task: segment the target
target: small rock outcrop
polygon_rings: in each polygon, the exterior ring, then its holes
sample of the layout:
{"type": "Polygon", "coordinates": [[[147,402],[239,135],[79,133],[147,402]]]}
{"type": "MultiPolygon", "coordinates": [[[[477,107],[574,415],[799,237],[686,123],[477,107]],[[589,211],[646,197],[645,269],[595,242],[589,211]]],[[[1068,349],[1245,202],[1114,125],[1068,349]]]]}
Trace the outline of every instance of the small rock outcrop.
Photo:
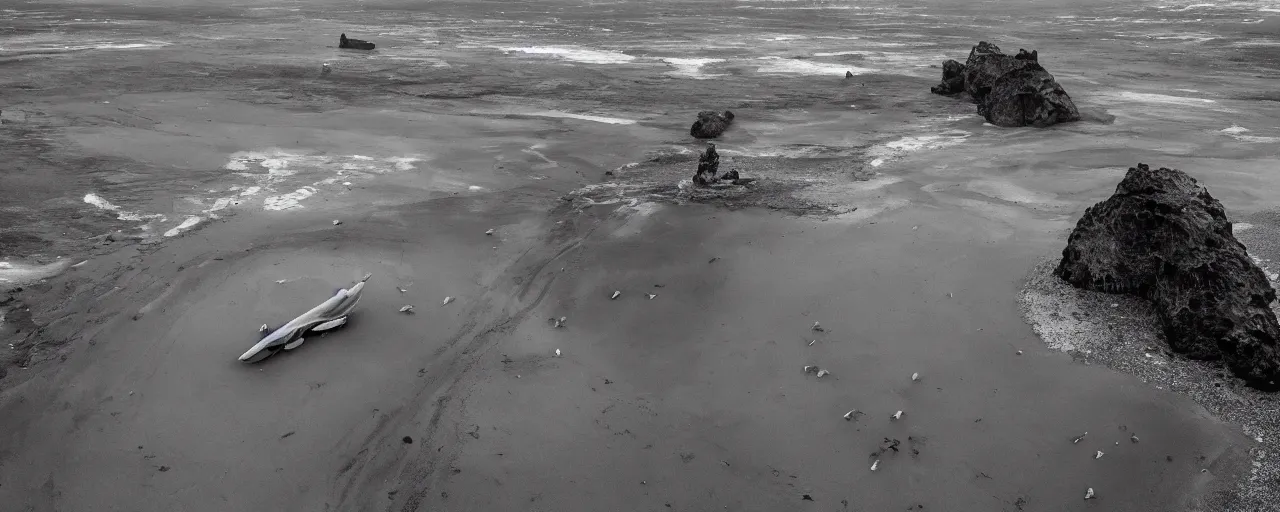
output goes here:
{"type": "Polygon", "coordinates": [[[729,126],[734,118],[734,114],[730,111],[725,110],[723,113],[714,111],[702,111],[698,113],[698,117],[691,127],[690,132],[692,137],[706,139],[719,137],[729,126]]]}
{"type": "Polygon", "coordinates": [[[953,60],[946,60],[943,65],[943,75],[942,82],[938,85],[931,88],[931,90],[934,94],[947,95],[957,94],[965,92],[965,80],[964,75],[965,69],[965,65],[953,60]]]}
{"type": "Polygon", "coordinates": [[[1195,179],[1180,171],[1141,164],[1130,169],[1110,198],[1087,209],[1070,236],[1055,274],[1080,289],[1140,296],[1152,302],[1172,349],[1193,359],[1222,360],[1233,373],[1252,387],[1267,391],[1280,391],[1280,326],[1269,305],[1278,297],[1265,275],[1234,237],[1223,207],[1195,179]]]}
{"type": "Polygon", "coordinates": [[[375,44],[367,41],[356,39],[347,38],[344,33],[340,35],[339,48],[363,50],[373,50],[376,46],[375,44]]]}
{"type": "Polygon", "coordinates": [[[717,175],[719,163],[719,157],[714,144],[708,144],[706,151],[699,156],[698,168],[692,181],[697,185],[704,186],[710,185],[718,181],[717,175]]]}
{"type": "Polygon", "coordinates": [[[978,107],[978,113],[991,123],[1003,127],[1035,126],[1040,127],[1080,120],[1080,114],[1070,97],[1052,75],[1039,64],[1037,51],[1019,50],[1018,54],[1011,56],[1003,53],[997,45],[983,41],[973,47],[965,65],[951,59],[943,64],[943,82],[930,90],[937,94],[954,94],[962,90],[968,93],[978,107]]]}

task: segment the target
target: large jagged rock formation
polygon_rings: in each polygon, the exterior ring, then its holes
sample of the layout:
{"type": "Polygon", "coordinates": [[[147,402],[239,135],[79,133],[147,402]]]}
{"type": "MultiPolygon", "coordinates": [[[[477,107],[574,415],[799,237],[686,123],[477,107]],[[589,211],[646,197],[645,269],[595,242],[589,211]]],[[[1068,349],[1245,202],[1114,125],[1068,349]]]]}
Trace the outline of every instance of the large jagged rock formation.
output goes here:
{"type": "Polygon", "coordinates": [[[367,41],[356,39],[347,38],[344,33],[340,35],[339,48],[363,50],[373,50],[376,46],[375,44],[367,41]]]}
{"type": "Polygon", "coordinates": [[[1133,294],[1150,300],[1156,309],[1171,348],[1194,359],[1223,360],[1231,371],[1252,387],[1268,391],[1280,390],[1280,326],[1270,306],[1277,296],[1267,279],[1233,235],[1223,207],[1197,181],[1181,171],[1140,165],[1130,169],[1110,198],[1089,208],[1072,232],[1055,274],[1079,288],[1110,293],[1133,294]]]}
{"type": "Polygon", "coordinates": [[[705,139],[719,137],[729,126],[734,118],[734,114],[727,110],[722,113],[714,111],[702,111],[698,113],[698,117],[691,127],[690,133],[693,137],[705,139]]]}
{"type": "Polygon", "coordinates": [[[962,65],[952,60],[945,62],[943,68],[943,82],[930,90],[937,94],[956,94],[961,87],[978,106],[978,112],[989,122],[998,126],[1011,127],[1030,126],[1043,127],[1059,123],[1080,120],[1080,114],[1070,97],[1049,72],[1038,63],[1038,52],[1022,50],[1012,56],[1005,54],[994,44],[983,41],[972,48],[966,63],[962,65]]]}

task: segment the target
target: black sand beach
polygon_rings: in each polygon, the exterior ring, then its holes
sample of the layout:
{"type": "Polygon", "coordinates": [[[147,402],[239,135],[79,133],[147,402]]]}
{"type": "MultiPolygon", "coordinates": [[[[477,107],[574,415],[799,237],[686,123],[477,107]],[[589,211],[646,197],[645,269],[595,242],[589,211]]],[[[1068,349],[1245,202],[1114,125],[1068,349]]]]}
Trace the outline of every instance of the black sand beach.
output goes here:
{"type": "Polygon", "coordinates": [[[1072,291],[1044,276],[1083,209],[1110,195],[1127,168],[1140,162],[1179,168],[1203,181],[1226,206],[1241,239],[1274,281],[1280,188],[1270,177],[1280,161],[1276,3],[991,3],[786,1],[645,2],[385,2],[28,3],[0,8],[0,347],[0,501],[15,510],[1146,510],[1277,511],[1276,402],[1207,366],[1164,354],[1142,302],[1072,291]],[[1080,107],[1084,120],[1045,129],[991,127],[966,101],[929,94],[945,58],[963,59],[978,40],[1035,50],[1080,107]],[[367,273],[374,274],[350,324],[257,365],[238,363],[262,324],[279,325],[367,273]],[[689,186],[703,142],[689,137],[689,123],[704,109],[733,110],[735,123],[716,143],[725,168],[759,180],[757,188],[710,192],[689,186]],[[371,52],[337,49],[338,33],[378,43],[371,52]],[[1051,323],[1069,310],[1094,315],[1087,321],[1051,323]]]}

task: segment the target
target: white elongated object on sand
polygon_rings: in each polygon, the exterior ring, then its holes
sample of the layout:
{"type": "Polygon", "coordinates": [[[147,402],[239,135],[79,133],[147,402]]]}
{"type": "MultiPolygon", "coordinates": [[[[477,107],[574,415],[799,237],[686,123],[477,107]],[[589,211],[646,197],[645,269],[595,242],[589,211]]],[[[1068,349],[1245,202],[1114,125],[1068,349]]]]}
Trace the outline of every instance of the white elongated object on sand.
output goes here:
{"type": "Polygon", "coordinates": [[[619,297],[621,293],[620,291],[615,291],[610,298],[611,300],[615,299],[619,297]]]}
{"type": "Polygon", "coordinates": [[[447,296],[442,302],[442,306],[447,305],[452,302],[454,298],[450,296],[447,296]]]}
{"type": "Polygon", "coordinates": [[[901,419],[903,415],[903,411],[900,410],[891,416],[891,420],[896,420],[894,421],[901,419]]]}
{"type": "Polygon", "coordinates": [[[913,373],[911,377],[911,380],[914,381],[918,381],[920,378],[919,373],[913,373]]]}
{"type": "Polygon", "coordinates": [[[414,311],[414,306],[410,305],[405,305],[405,306],[400,307],[399,312],[404,313],[413,313],[414,311]]]}
{"type": "Polygon", "coordinates": [[[1084,499],[1086,500],[1093,499],[1095,498],[1095,494],[1093,489],[1092,488],[1088,488],[1085,495],[1084,499]]]}
{"type": "Polygon", "coordinates": [[[830,374],[830,372],[824,369],[819,369],[815,377],[820,378],[826,375],[830,374]]]}
{"type": "Polygon", "coordinates": [[[852,421],[853,418],[857,411],[856,409],[853,409],[844,414],[843,417],[846,421],[852,421]]]}
{"type": "Polygon", "coordinates": [[[878,458],[877,460],[875,460],[870,468],[871,471],[875,471],[878,469],[878,465],[880,461],[878,458]]]}
{"type": "MultiPolygon", "coordinates": [[[[358,282],[348,289],[340,289],[326,301],[290,321],[283,326],[267,334],[255,345],[238,358],[243,362],[258,362],[282,350],[291,350],[301,345],[304,340],[304,335],[310,332],[320,332],[335,328],[345,324],[348,316],[359,302],[363,289],[371,274],[367,274],[358,282]]],[[[264,324],[261,332],[265,333],[270,329],[264,324]]]]}

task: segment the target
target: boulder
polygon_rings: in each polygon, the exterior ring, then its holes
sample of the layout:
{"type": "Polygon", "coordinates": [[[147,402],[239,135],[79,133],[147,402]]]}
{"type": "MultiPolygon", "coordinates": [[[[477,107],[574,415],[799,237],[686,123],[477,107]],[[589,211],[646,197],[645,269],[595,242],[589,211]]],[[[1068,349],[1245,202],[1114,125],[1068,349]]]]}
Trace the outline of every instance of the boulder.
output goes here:
{"type": "Polygon", "coordinates": [[[942,82],[938,85],[931,88],[931,92],[935,94],[946,95],[956,94],[965,92],[965,81],[964,77],[965,65],[953,60],[946,60],[943,65],[943,75],[942,82]]]}
{"type": "Polygon", "coordinates": [[[371,50],[375,49],[376,44],[367,41],[356,39],[347,38],[344,33],[340,35],[339,48],[363,50],[371,50]]]}
{"type": "Polygon", "coordinates": [[[994,44],[983,41],[971,49],[970,55],[964,65],[951,59],[943,64],[943,82],[931,89],[935,94],[955,94],[962,91],[967,93],[978,106],[978,112],[990,123],[1004,127],[1034,126],[1043,127],[1058,123],[1080,120],[1080,113],[1065,90],[1057,83],[1053,76],[1038,63],[1038,52],[1020,49],[1017,55],[1006,55],[994,44]]]}
{"type": "Polygon", "coordinates": [[[719,137],[729,126],[734,118],[734,114],[727,110],[722,113],[714,111],[702,111],[698,113],[698,117],[691,127],[690,133],[693,137],[706,139],[719,137]]]}
{"type": "Polygon", "coordinates": [[[1055,274],[1080,289],[1140,296],[1152,302],[1171,348],[1193,359],[1220,360],[1251,387],[1267,391],[1280,390],[1280,327],[1270,305],[1278,297],[1265,275],[1234,236],[1223,207],[1195,179],[1180,171],[1141,164],[1129,170],[1110,198],[1087,209],[1070,236],[1055,274]]]}
{"type": "Polygon", "coordinates": [[[1016,127],[1025,126],[1044,127],[1059,123],[1080,120],[1080,114],[1070,97],[1048,72],[1034,61],[1026,61],[1031,63],[1024,67],[1007,73],[995,82],[993,87],[978,101],[978,113],[993,125],[1004,127],[1016,127]]]}
{"type": "Polygon", "coordinates": [[[718,181],[717,177],[719,161],[719,157],[714,144],[708,144],[706,151],[699,156],[698,168],[692,181],[697,185],[704,186],[710,185],[718,181]]]}

